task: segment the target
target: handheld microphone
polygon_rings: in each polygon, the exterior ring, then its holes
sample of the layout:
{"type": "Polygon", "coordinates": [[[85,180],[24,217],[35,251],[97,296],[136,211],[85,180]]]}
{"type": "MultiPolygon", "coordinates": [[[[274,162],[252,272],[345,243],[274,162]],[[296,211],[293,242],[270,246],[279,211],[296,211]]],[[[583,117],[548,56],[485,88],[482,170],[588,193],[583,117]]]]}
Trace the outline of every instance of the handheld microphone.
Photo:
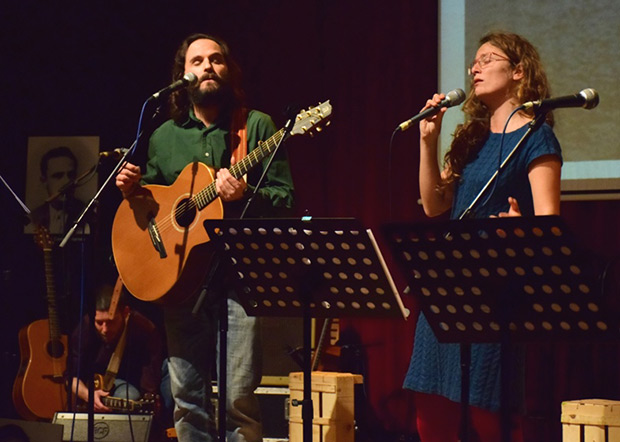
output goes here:
{"type": "Polygon", "coordinates": [[[411,127],[414,123],[438,113],[443,107],[450,107],[461,104],[466,98],[465,92],[461,89],[454,89],[446,94],[446,97],[437,106],[426,109],[415,116],[399,125],[396,130],[404,131],[411,127]]]}
{"type": "Polygon", "coordinates": [[[596,90],[591,88],[587,88],[574,95],[572,95],[526,102],[521,107],[526,110],[532,108],[536,111],[549,111],[558,108],[581,107],[587,109],[591,109],[595,107],[599,104],[599,96],[596,90]]]}
{"type": "Polygon", "coordinates": [[[153,99],[158,99],[162,97],[166,96],[175,91],[181,88],[186,87],[197,82],[198,78],[194,73],[188,72],[180,79],[172,83],[168,86],[164,88],[153,94],[150,98],[153,99]]]}
{"type": "Polygon", "coordinates": [[[130,149],[126,148],[118,148],[108,151],[103,151],[99,153],[99,157],[102,158],[106,158],[119,159],[130,149]]]}

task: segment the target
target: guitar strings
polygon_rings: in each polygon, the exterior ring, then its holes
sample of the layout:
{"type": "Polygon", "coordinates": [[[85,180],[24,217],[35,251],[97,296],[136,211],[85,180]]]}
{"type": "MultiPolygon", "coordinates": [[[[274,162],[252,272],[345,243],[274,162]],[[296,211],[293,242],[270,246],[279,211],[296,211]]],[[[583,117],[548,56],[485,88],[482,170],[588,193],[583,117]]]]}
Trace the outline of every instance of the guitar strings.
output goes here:
{"type": "MultiPolygon", "coordinates": [[[[173,221],[194,210],[198,207],[200,211],[204,208],[218,197],[216,190],[215,181],[214,181],[196,194],[177,206],[175,210],[169,215],[165,216],[157,223],[157,227],[160,232],[165,232],[173,227],[173,221]]],[[[231,174],[237,179],[245,174],[255,165],[271,153],[284,134],[284,129],[281,129],[266,141],[260,144],[258,148],[253,150],[244,158],[238,163],[230,167],[231,174]]]]}

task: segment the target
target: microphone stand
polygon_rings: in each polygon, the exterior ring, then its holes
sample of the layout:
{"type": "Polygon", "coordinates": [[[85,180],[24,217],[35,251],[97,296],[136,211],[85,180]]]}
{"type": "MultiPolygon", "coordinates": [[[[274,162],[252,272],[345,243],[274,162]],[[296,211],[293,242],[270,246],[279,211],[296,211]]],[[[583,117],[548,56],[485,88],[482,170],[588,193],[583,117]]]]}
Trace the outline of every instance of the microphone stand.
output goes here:
{"type": "Polygon", "coordinates": [[[45,201],[47,203],[51,202],[55,200],[62,195],[68,191],[73,187],[81,185],[81,180],[93,173],[97,169],[97,164],[95,164],[75,179],[68,182],[64,185],[54,194],[48,197],[45,201]]]}
{"type": "Polygon", "coordinates": [[[117,164],[101,186],[93,197],[86,206],[71,228],[67,233],[59,245],[60,248],[63,248],[72,236],[87,213],[97,200],[103,191],[124,165],[130,154],[132,154],[137,142],[139,136],[127,151],[123,155],[117,164]]]}
{"type": "MultiPolygon", "coordinates": [[[[75,231],[90,208],[98,198],[111,180],[124,166],[127,160],[133,153],[143,133],[140,129],[140,124],[139,122],[137,136],[130,147],[123,155],[97,192],[84,209],[72,227],[67,233],[58,247],[64,247],[75,231]]],[[[161,104],[159,104],[153,113],[151,119],[151,123],[159,115],[161,104]]],[[[155,98],[149,97],[145,102],[142,109],[143,113],[148,103],[149,103],[155,98]]],[[[142,112],[139,120],[142,121],[142,112]]]]}
{"type": "MultiPolygon", "coordinates": [[[[129,149],[127,150],[99,189],[83,210],[71,228],[67,233],[59,245],[60,248],[64,248],[69,240],[82,222],[84,218],[111,180],[124,165],[129,154],[133,152],[133,149],[137,142],[137,138],[129,149]]],[[[88,382],[89,399],[87,405],[88,420],[87,431],[87,441],[94,441],[94,382],[88,382]]],[[[82,305],[84,302],[84,273],[85,269],[84,262],[84,247],[83,244],[81,249],[82,257],[82,280],[81,289],[82,305]]],[[[93,375],[92,368],[86,369],[85,378],[91,380],[93,375]]],[[[94,325],[92,325],[91,336],[91,340],[95,335],[94,325]]],[[[94,305],[87,310],[93,313],[92,319],[94,317],[94,305]]],[[[86,173],[91,173],[98,166],[96,165],[86,173]]],[[[90,324],[95,324],[93,319],[90,324]]]]}
{"type": "Polygon", "coordinates": [[[541,113],[537,113],[534,118],[529,124],[529,126],[526,132],[507,156],[496,171],[494,173],[476,196],[471,203],[461,214],[458,218],[459,220],[464,219],[473,218],[474,216],[473,208],[488,188],[497,177],[520,147],[529,134],[536,129],[543,123],[546,112],[541,113]]]}
{"type": "MultiPolygon", "coordinates": [[[[469,380],[471,364],[471,346],[468,344],[461,344],[460,357],[460,363],[462,384],[461,389],[461,421],[459,433],[461,441],[469,441],[470,421],[469,405],[470,385],[469,380]]],[[[473,218],[475,214],[473,208],[488,188],[498,176],[523,143],[526,138],[544,122],[546,112],[536,113],[534,118],[530,123],[526,132],[517,143],[488,181],[476,196],[471,203],[461,214],[458,218],[459,220],[473,218]]],[[[501,431],[502,441],[510,441],[510,414],[506,405],[502,405],[500,412],[501,431]]],[[[505,355],[501,355],[501,361],[502,377],[507,367],[505,361],[505,355]]],[[[502,378],[502,396],[506,393],[504,382],[502,378]]]]}
{"type": "MultiPolygon", "coordinates": [[[[227,379],[227,350],[228,314],[228,294],[226,293],[223,300],[220,305],[219,314],[219,355],[218,406],[218,440],[221,442],[226,442],[226,401],[227,379]]],[[[295,116],[290,117],[284,127],[284,132],[282,137],[277,144],[269,158],[267,165],[264,169],[252,193],[246,202],[239,219],[243,219],[249,207],[262,185],[268,171],[274,159],[285,140],[289,136],[295,121],[295,116]]],[[[221,261],[220,255],[216,252],[211,268],[192,311],[192,315],[197,315],[203,305],[207,292],[218,269],[221,261]]]]}
{"type": "MultiPolygon", "coordinates": [[[[71,228],[67,233],[59,245],[60,248],[64,248],[67,243],[83,220],[85,216],[98,199],[101,194],[111,181],[125,165],[128,159],[133,153],[143,133],[139,123],[136,137],[130,148],[125,151],[123,155],[93,197],[86,206],[71,228]]],[[[89,394],[88,407],[88,420],[87,441],[94,441],[94,384],[92,381],[88,383],[89,394]]],[[[160,109],[158,105],[152,116],[151,122],[158,116],[160,109]]],[[[142,120],[142,114],[146,106],[151,101],[151,97],[145,101],[140,118],[140,123],[142,120]]],[[[82,282],[82,304],[84,301],[84,285],[82,282]]],[[[94,305],[89,309],[93,314],[92,318],[94,318],[94,305]]],[[[94,320],[91,320],[93,334],[94,332],[94,320]]],[[[92,368],[86,374],[90,373],[90,379],[92,379],[92,368]]],[[[82,265],[82,274],[84,274],[84,265],[82,265]]],[[[82,263],[85,261],[82,255],[82,263]]],[[[82,254],[85,247],[82,247],[82,254]]]]}

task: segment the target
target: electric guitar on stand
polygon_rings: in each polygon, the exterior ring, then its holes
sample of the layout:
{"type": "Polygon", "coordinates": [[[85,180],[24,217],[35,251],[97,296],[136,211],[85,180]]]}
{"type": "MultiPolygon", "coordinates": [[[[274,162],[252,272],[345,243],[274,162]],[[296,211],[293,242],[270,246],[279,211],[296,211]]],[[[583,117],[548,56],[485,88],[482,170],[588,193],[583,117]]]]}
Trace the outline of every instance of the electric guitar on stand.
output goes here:
{"type": "Polygon", "coordinates": [[[16,409],[22,418],[29,420],[52,419],[55,412],[67,409],[67,393],[64,376],[68,351],[68,341],[66,335],[61,335],[56,305],[56,298],[51,251],[53,242],[46,228],[38,225],[35,236],[35,240],[43,250],[47,291],[48,319],[38,320],[21,329],[19,333],[19,342],[21,358],[21,364],[13,386],[13,401],[16,409]]]}
{"type": "MultiPolygon", "coordinates": [[[[140,188],[121,203],[116,213],[112,228],[112,246],[115,262],[123,282],[130,293],[142,301],[177,302],[196,291],[209,270],[208,264],[212,253],[208,236],[203,228],[203,220],[208,219],[221,219],[223,215],[223,204],[216,191],[213,170],[199,161],[187,165],[171,186],[147,185],[140,188]]],[[[230,167],[230,173],[238,180],[269,156],[275,149],[286,134],[282,128],[266,141],[262,142],[245,157],[230,167]]],[[[310,133],[314,129],[320,131],[322,123],[327,122],[332,110],[330,103],[326,101],[313,108],[298,114],[290,135],[310,133]]]]}

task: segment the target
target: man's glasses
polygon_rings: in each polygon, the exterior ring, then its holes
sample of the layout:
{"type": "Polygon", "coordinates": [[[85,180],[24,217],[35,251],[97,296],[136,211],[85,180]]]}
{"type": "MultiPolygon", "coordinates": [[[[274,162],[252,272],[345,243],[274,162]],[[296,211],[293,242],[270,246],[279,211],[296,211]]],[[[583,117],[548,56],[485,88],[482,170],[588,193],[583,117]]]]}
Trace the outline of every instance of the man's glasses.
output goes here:
{"type": "Polygon", "coordinates": [[[473,69],[477,63],[480,69],[484,69],[487,65],[493,61],[504,60],[509,61],[512,65],[512,61],[508,57],[498,54],[494,52],[490,52],[482,55],[477,59],[472,62],[469,66],[467,71],[469,76],[473,76],[473,69]]]}

